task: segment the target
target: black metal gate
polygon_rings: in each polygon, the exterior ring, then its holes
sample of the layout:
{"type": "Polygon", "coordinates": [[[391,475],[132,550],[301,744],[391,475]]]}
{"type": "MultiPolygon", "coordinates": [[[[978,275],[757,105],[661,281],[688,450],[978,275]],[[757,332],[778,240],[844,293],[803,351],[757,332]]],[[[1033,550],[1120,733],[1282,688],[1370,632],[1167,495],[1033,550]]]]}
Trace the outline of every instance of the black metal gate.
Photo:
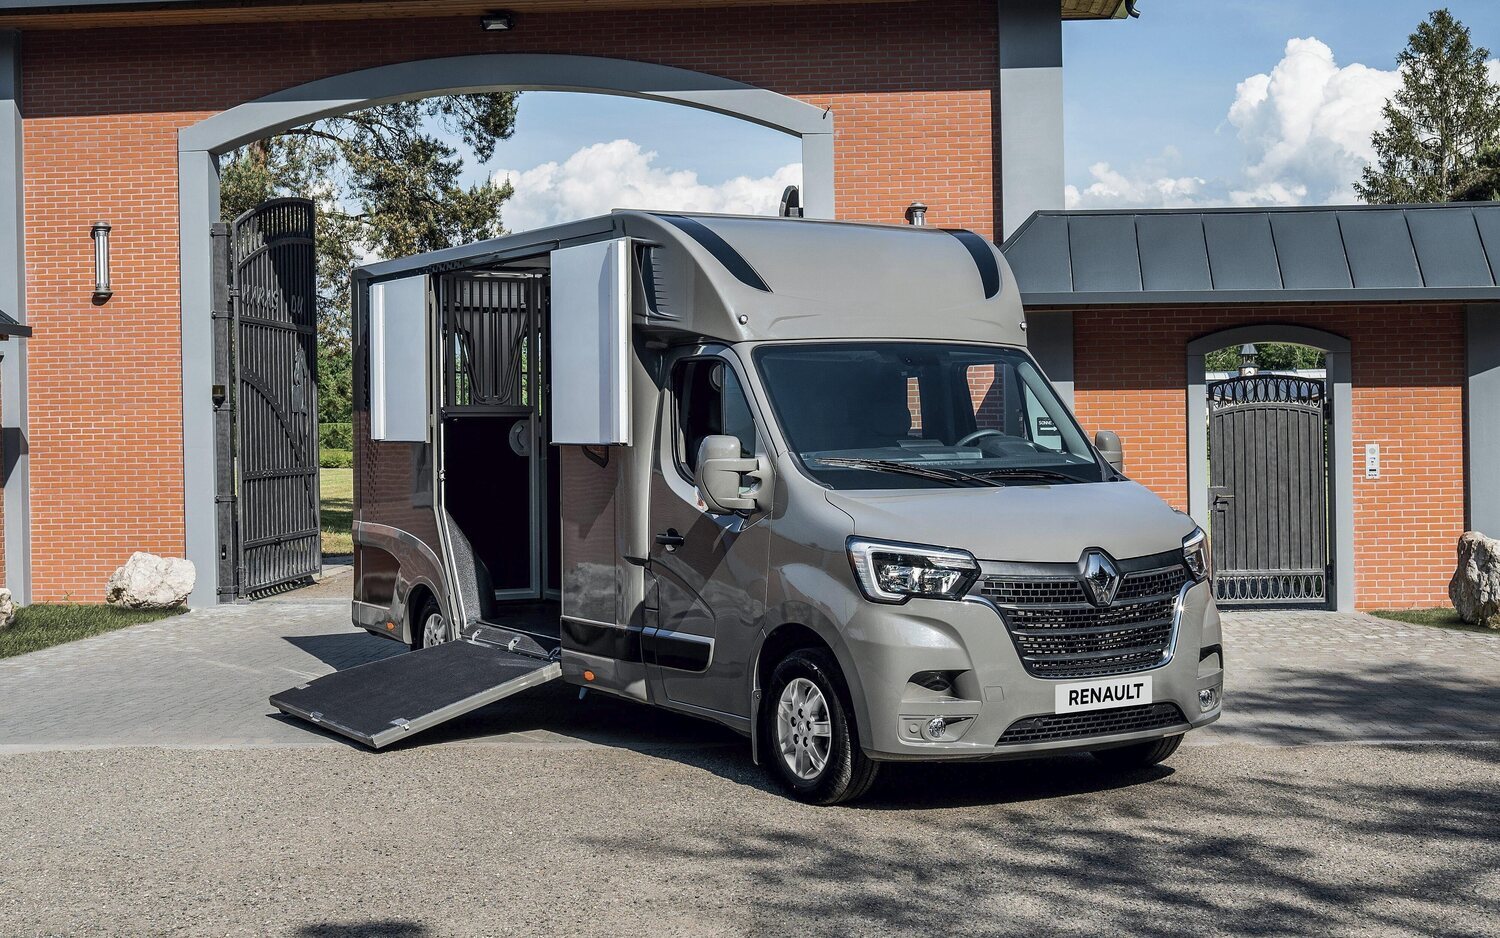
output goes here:
{"type": "Polygon", "coordinates": [[[1259,374],[1214,382],[1208,386],[1211,498],[1215,596],[1220,605],[1327,605],[1329,595],[1328,496],[1328,405],[1324,381],[1287,375],[1259,374]]]}
{"type": "Polygon", "coordinates": [[[227,225],[216,226],[216,262],[224,269],[215,314],[215,392],[219,477],[220,599],[241,597],[314,576],[321,568],[318,460],[315,206],[309,199],[279,199],[266,202],[227,225]]]}

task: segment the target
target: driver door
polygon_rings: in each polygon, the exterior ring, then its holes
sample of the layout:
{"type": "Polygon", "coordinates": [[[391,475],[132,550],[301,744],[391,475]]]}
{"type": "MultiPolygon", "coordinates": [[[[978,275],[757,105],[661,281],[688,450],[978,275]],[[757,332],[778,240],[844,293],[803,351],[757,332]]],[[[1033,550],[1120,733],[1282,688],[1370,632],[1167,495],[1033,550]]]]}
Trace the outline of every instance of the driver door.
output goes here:
{"type": "Polygon", "coordinates": [[[650,509],[651,551],[647,568],[647,622],[642,638],[644,657],[655,689],[671,703],[744,717],[749,714],[747,669],[764,608],[769,544],[765,511],[717,516],[706,512],[693,481],[698,445],[706,435],[725,434],[739,438],[743,455],[767,454],[735,363],[717,355],[698,355],[678,360],[670,371],[653,466],[650,509]]]}

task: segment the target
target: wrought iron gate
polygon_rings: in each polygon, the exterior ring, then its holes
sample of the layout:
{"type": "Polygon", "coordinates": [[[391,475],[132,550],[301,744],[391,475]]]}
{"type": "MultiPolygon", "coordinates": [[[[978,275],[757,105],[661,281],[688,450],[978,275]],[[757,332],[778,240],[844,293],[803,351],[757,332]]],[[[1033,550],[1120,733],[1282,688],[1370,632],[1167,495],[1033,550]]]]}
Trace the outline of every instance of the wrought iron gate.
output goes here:
{"type": "Polygon", "coordinates": [[[1329,597],[1327,399],[1324,381],[1293,376],[1263,374],[1230,378],[1208,385],[1212,527],[1215,596],[1220,605],[1325,605],[1329,597]]]}
{"type": "Polygon", "coordinates": [[[220,597],[225,599],[245,596],[316,575],[321,566],[318,465],[315,205],[307,199],[276,199],[260,205],[226,225],[216,226],[216,265],[223,269],[215,310],[215,394],[219,475],[220,597]]]}

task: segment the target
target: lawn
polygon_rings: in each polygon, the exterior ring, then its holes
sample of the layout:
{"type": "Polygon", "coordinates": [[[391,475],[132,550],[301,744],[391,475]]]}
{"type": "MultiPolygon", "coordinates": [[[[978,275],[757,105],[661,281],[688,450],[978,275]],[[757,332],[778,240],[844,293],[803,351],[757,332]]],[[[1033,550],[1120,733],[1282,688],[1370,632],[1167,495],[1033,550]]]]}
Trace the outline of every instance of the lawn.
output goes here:
{"type": "Polygon", "coordinates": [[[321,546],[323,555],[338,554],[347,555],[352,554],[353,470],[349,468],[340,469],[322,468],[320,472],[321,546]]]}
{"type": "Polygon", "coordinates": [[[34,604],[18,610],[15,624],[0,630],[0,658],[5,658],[138,624],[155,621],[181,614],[185,610],[132,610],[92,604],[34,604]]]}
{"type": "Polygon", "coordinates": [[[1419,625],[1434,626],[1495,634],[1495,630],[1482,626],[1474,625],[1464,622],[1452,607],[1393,610],[1373,610],[1370,614],[1384,619],[1419,625]]]}

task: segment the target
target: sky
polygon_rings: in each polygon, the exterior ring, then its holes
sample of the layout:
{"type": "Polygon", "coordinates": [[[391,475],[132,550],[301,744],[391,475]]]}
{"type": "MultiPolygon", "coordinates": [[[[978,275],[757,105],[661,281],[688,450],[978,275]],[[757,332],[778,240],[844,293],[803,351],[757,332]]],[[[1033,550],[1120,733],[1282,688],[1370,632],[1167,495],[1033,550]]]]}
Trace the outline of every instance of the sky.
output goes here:
{"type": "MultiPolygon", "coordinates": [[[[1436,4],[1430,0],[1139,0],[1140,19],[1064,24],[1064,158],[1068,208],[1163,207],[1247,204],[1335,204],[1355,201],[1351,185],[1372,155],[1368,140],[1380,121],[1380,107],[1396,86],[1395,56],[1416,26],[1436,4]]],[[[503,216],[508,229],[519,230],[624,207],[773,213],[784,185],[801,182],[797,139],[738,120],[684,107],[611,96],[532,92],[521,96],[515,136],[500,145],[492,162],[467,167],[467,179],[509,178],[517,189],[503,216]]],[[[1447,7],[1473,31],[1475,43],[1500,52],[1500,0],[1452,0],[1447,7]]]]}

